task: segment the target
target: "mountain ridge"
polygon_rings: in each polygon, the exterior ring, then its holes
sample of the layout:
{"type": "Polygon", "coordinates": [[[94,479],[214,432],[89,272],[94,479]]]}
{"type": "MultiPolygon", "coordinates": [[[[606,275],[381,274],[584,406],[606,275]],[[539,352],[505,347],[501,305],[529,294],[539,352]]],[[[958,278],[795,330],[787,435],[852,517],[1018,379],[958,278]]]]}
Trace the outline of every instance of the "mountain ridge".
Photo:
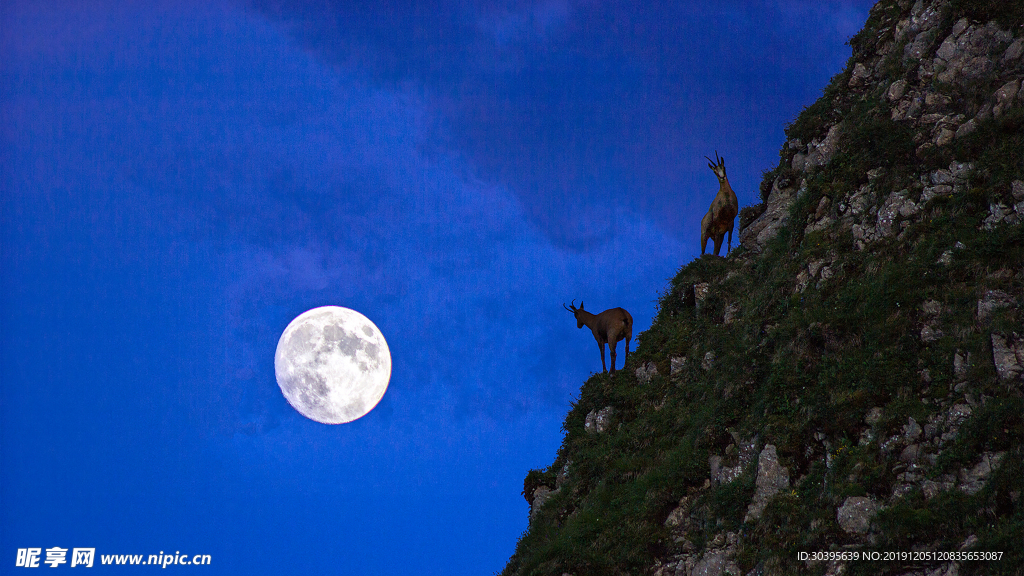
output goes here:
{"type": "Polygon", "coordinates": [[[920,576],[967,574],[1022,574],[1024,530],[1024,312],[1024,5],[958,0],[882,0],[873,7],[865,27],[849,41],[854,52],[845,70],[787,128],[778,166],[764,173],[761,204],[740,210],[740,246],[726,258],[702,257],[681,268],[659,300],[658,313],[620,372],[589,377],[564,421],[565,438],[551,467],[527,474],[522,495],[531,503],[530,523],[502,575],[652,575],[886,574],[920,576]]]}

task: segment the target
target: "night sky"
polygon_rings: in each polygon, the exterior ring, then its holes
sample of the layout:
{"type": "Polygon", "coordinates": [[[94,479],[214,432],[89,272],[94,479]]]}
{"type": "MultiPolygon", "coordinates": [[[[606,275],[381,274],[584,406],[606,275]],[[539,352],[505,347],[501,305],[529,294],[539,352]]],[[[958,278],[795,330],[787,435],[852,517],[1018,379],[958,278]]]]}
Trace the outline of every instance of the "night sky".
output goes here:
{"type": "Polygon", "coordinates": [[[359,8],[341,0],[89,1],[4,0],[0,9],[0,573],[14,571],[17,548],[96,547],[96,573],[133,571],[99,566],[102,554],[210,554],[210,567],[171,566],[172,571],[220,574],[476,575],[501,571],[527,524],[528,503],[520,495],[527,470],[549,466],[562,439],[561,421],[584,380],[601,366],[594,339],[561,306],[574,299],[595,312],[620,305],[633,313],[636,335],[650,325],[658,296],[676,271],[699,254],[699,222],[719,187],[703,156],[722,155],[741,206],[757,203],[762,171],[775,167],[785,125],[814,100],[851,54],[845,43],[866,21],[870,0],[599,3],[565,1],[369,2],[359,8]],[[371,319],[387,338],[394,364],[389,390],[373,412],[349,424],[328,426],[306,419],[288,405],[274,379],[274,351],[283,329],[299,313],[324,304],[351,307],[371,319]]]}

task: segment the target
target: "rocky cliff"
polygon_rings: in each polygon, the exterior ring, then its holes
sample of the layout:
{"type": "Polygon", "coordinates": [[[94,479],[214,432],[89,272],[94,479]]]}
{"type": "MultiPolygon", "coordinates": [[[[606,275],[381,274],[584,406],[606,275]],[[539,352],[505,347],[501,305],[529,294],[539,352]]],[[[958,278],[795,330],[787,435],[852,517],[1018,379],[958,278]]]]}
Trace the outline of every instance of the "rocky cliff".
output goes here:
{"type": "Polygon", "coordinates": [[[788,128],[779,166],[765,172],[761,204],[741,211],[741,247],[724,259],[706,256],[682,268],[660,299],[657,317],[620,373],[590,377],[564,422],[565,439],[551,467],[529,472],[523,494],[531,504],[530,523],[503,575],[640,575],[892,574],[897,575],[1024,574],[1024,246],[1024,3],[956,0],[883,0],[873,8],[864,30],[852,39],[853,55],[845,71],[788,128]]]}

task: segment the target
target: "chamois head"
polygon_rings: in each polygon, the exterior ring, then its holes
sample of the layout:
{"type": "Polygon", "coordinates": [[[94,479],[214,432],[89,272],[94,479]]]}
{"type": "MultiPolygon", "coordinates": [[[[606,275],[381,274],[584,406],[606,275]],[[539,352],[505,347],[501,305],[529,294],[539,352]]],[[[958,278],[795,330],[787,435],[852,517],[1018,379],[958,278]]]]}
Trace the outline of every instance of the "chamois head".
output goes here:
{"type": "Polygon", "coordinates": [[[563,302],[563,307],[567,310],[573,313],[577,320],[578,328],[580,329],[584,326],[584,322],[579,313],[581,311],[584,309],[582,300],[580,307],[576,308],[574,305],[574,299],[570,305],[571,306],[566,306],[563,302]]]}
{"type": "Polygon", "coordinates": [[[726,182],[726,172],[724,158],[720,158],[715,150],[716,157],[716,161],[713,161],[705,155],[705,157],[709,162],[708,166],[716,175],[720,183],[726,182]]]}

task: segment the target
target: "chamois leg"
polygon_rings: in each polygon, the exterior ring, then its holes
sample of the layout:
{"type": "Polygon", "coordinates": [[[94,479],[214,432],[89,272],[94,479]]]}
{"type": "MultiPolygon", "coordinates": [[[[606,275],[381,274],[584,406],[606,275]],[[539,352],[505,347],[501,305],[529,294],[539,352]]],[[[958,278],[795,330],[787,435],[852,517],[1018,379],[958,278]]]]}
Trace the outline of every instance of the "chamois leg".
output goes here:
{"type": "Polygon", "coordinates": [[[600,350],[602,362],[602,366],[603,372],[607,372],[607,369],[605,361],[605,348],[603,343],[599,342],[598,341],[598,345],[600,350]]]}
{"type": "Polygon", "coordinates": [[[733,230],[731,226],[728,232],[728,239],[727,256],[730,250],[731,252],[731,238],[733,230]]]}
{"type": "Polygon", "coordinates": [[[724,236],[724,234],[713,238],[714,242],[714,255],[719,256],[721,244],[724,236]]]}
{"type": "Polygon", "coordinates": [[[616,359],[616,354],[617,342],[613,339],[609,339],[609,344],[611,364],[611,373],[613,374],[615,373],[616,359]]]}

